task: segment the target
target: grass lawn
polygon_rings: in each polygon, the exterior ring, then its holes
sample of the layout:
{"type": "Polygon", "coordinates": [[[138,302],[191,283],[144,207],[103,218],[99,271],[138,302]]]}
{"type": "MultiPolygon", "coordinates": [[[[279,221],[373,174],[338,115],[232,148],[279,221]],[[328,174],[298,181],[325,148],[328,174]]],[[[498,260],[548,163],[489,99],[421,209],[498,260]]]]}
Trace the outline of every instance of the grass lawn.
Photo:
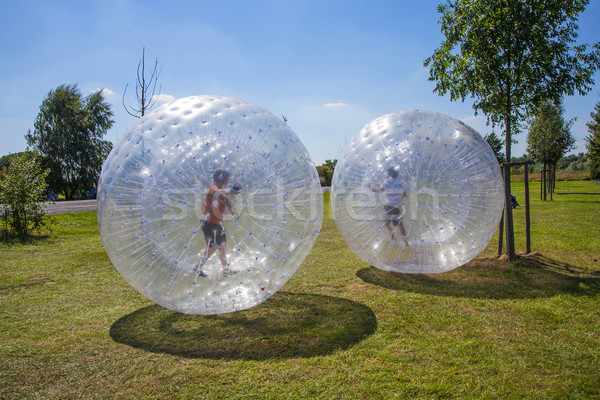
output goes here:
{"type": "MultiPolygon", "coordinates": [[[[435,275],[406,275],[380,271],[359,260],[344,243],[326,209],[323,228],[312,251],[294,277],[265,303],[246,311],[214,316],[181,315],[153,304],[128,285],[108,260],[100,241],[94,212],[58,215],[52,236],[39,238],[27,244],[0,244],[0,398],[36,399],[67,398],[218,398],[235,399],[304,398],[367,399],[390,398],[511,398],[600,399],[600,186],[589,182],[558,182],[553,201],[539,202],[539,183],[532,183],[532,248],[535,253],[511,263],[496,259],[496,239],[472,262],[451,272],[435,275]]],[[[514,210],[518,251],[524,251],[524,208],[514,210]]],[[[523,182],[514,182],[514,193],[524,205],[523,182]]]]}

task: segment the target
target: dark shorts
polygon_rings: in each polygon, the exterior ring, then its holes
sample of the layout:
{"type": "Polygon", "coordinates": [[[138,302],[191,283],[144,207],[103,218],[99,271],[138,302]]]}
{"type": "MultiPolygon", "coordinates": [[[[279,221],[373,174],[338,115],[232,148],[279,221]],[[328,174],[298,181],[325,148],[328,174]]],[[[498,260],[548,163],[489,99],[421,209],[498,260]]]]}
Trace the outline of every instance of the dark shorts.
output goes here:
{"type": "Polygon", "coordinates": [[[401,218],[402,212],[401,208],[387,205],[384,205],[384,211],[385,221],[389,223],[398,224],[401,222],[401,218]]]}
{"type": "Polygon", "coordinates": [[[226,236],[225,231],[221,224],[215,224],[205,221],[202,226],[202,230],[204,234],[206,242],[209,247],[214,246],[218,246],[226,242],[226,236]]]}

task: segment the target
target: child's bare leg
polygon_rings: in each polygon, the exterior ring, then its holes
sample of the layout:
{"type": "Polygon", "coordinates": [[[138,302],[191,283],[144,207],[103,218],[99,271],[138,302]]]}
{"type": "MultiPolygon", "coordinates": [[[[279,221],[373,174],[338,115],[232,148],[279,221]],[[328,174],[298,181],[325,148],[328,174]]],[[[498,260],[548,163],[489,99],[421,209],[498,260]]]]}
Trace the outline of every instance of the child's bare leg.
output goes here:
{"type": "Polygon", "coordinates": [[[407,234],[404,226],[402,221],[399,221],[398,225],[400,229],[400,231],[403,237],[404,242],[406,246],[410,246],[409,245],[407,237],[407,234]]]}
{"type": "Polygon", "coordinates": [[[213,246],[208,245],[210,246],[206,248],[206,249],[202,251],[202,255],[196,266],[195,271],[198,275],[202,277],[206,277],[207,275],[202,269],[207,260],[212,256],[216,250],[217,249],[213,246]]]}
{"type": "Polygon", "coordinates": [[[227,262],[226,247],[225,242],[217,247],[219,251],[219,258],[221,263],[223,267],[226,267],[227,266],[227,262]]]}
{"type": "Polygon", "coordinates": [[[392,225],[390,220],[386,221],[384,225],[385,225],[389,232],[391,236],[391,240],[395,240],[395,235],[394,230],[391,225],[392,225]]]}
{"type": "Polygon", "coordinates": [[[203,253],[201,258],[198,263],[198,268],[201,268],[212,255],[213,255],[217,248],[213,246],[210,246],[201,252],[203,253]]]}

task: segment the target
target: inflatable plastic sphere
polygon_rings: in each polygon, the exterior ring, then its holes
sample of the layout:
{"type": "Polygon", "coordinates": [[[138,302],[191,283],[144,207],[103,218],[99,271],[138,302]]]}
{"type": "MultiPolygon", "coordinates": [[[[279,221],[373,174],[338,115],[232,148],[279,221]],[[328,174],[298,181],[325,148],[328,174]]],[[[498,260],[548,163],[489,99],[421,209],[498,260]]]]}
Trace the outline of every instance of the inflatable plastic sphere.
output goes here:
{"type": "Polygon", "coordinates": [[[130,284],[149,299],[167,308],[184,313],[205,314],[225,313],[248,308],[261,303],[278,290],[293,275],[312,247],[322,223],[323,198],[316,170],[305,148],[291,129],[271,113],[253,104],[230,97],[212,96],[195,96],[177,100],[164,105],[142,118],[124,134],[109,155],[103,167],[98,187],[98,221],[102,242],[113,264],[130,284]]]}
{"type": "Polygon", "coordinates": [[[435,112],[409,110],[384,115],[368,123],[352,140],[344,155],[335,168],[332,187],[332,205],[337,227],[353,251],[364,261],[380,269],[408,273],[434,273],[448,271],[468,262],[484,249],[494,234],[499,223],[504,204],[504,192],[499,165],[492,150],[476,131],[459,121],[435,112]]]}

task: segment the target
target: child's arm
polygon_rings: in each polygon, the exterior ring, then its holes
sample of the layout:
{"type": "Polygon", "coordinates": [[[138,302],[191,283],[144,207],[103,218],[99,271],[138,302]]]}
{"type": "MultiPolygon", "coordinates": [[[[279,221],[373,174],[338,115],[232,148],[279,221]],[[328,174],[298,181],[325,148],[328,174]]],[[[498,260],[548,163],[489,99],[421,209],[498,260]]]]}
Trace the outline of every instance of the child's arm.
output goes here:
{"type": "Polygon", "coordinates": [[[371,190],[376,193],[379,193],[384,191],[384,189],[382,188],[373,188],[371,184],[369,183],[367,183],[366,186],[371,190]]]}
{"type": "Polygon", "coordinates": [[[235,208],[232,202],[228,197],[224,195],[224,196],[226,200],[226,206],[227,208],[231,214],[235,214],[235,208]]]}

